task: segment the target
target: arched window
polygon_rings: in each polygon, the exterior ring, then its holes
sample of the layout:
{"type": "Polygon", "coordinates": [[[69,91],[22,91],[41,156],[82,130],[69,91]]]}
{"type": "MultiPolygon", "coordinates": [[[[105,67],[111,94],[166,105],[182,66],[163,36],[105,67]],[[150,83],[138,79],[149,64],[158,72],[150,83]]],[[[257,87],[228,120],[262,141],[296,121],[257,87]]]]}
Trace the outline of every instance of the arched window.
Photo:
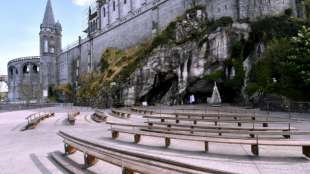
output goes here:
{"type": "Polygon", "coordinates": [[[39,71],[39,67],[37,65],[33,65],[33,71],[34,73],[38,73],[39,71]]]}
{"type": "Polygon", "coordinates": [[[9,70],[9,75],[12,76],[14,75],[14,67],[10,67],[9,70]]]}
{"type": "Polygon", "coordinates": [[[48,40],[46,39],[44,39],[44,53],[48,53],[48,40]]]}
{"type": "Polygon", "coordinates": [[[30,73],[30,70],[29,65],[24,65],[23,68],[23,73],[26,74],[30,73]]]}

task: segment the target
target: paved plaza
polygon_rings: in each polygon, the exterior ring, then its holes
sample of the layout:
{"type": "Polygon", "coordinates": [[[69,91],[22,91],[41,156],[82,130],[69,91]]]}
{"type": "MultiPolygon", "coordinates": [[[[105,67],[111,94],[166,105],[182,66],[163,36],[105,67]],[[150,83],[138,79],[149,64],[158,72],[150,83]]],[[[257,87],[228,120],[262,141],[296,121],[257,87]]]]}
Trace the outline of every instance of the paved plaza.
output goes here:
{"type": "MultiPolygon", "coordinates": [[[[56,164],[49,156],[50,153],[56,151],[64,152],[64,146],[63,139],[56,134],[61,130],[78,137],[121,149],[128,149],[135,152],[146,153],[191,164],[235,173],[258,174],[263,173],[306,174],[310,174],[310,160],[301,154],[301,147],[260,147],[260,157],[253,156],[250,150],[250,146],[244,145],[216,144],[211,142],[208,153],[203,152],[203,143],[199,143],[177,140],[172,140],[171,145],[168,149],[164,148],[164,140],[160,138],[154,138],[142,137],[140,144],[133,144],[133,136],[121,134],[117,140],[112,140],[109,130],[110,127],[104,123],[96,123],[90,118],[94,111],[88,108],[68,107],[52,107],[39,109],[0,113],[0,174],[15,174],[19,173],[32,174],[50,174],[67,173],[63,169],[56,164]],[[37,112],[55,112],[55,117],[43,120],[34,130],[20,131],[26,126],[26,122],[25,118],[29,115],[37,112]],[[67,124],[67,113],[71,111],[80,111],[81,113],[78,117],[74,126],[67,124]]],[[[88,169],[95,173],[114,174],[121,173],[121,169],[101,161],[99,163],[88,169]]],[[[133,114],[130,119],[122,119],[111,116],[107,117],[109,122],[144,124],[144,120],[140,114],[133,114]]],[[[310,131],[310,119],[309,114],[293,114],[293,117],[304,120],[292,125],[295,128],[310,131]]],[[[83,164],[83,156],[81,152],[70,156],[73,160],[83,164]]],[[[272,113],[276,116],[287,117],[286,113],[272,113]]],[[[310,140],[309,136],[301,137],[296,136],[297,139],[304,138],[310,140]]],[[[163,110],[168,108],[157,107],[158,110],[163,110]]],[[[109,116],[110,110],[104,110],[109,116]]],[[[201,105],[195,108],[203,108],[201,105]]]]}

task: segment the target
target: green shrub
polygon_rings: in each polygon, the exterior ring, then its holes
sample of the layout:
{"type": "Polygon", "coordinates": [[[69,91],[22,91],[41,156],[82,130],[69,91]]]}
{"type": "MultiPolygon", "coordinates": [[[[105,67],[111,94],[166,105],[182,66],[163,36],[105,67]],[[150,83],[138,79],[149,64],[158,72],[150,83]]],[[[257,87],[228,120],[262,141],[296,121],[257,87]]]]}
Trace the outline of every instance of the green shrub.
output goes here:
{"type": "Polygon", "coordinates": [[[258,84],[256,83],[248,83],[246,87],[245,91],[248,96],[252,96],[255,92],[258,92],[260,88],[258,84]]]}
{"type": "Polygon", "coordinates": [[[219,81],[217,80],[223,79],[224,75],[224,71],[223,70],[219,70],[217,71],[216,71],[203,77],[204,80],[213,81],[219,81]]]}

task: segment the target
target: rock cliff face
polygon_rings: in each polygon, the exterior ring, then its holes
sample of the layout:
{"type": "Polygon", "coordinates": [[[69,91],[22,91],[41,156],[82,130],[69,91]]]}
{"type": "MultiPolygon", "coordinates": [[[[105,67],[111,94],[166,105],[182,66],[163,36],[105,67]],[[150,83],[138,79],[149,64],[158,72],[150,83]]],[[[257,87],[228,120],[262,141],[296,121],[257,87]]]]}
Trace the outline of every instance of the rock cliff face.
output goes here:
{"type": "Polygon", "coordinates": [[[249,40],[251,30],[250,23],[267,16],[280,15],[286,14],[300,17],[304,16],[303,2],[294,0],[243,0],[241,1],[216,1],[217,5],[205,3],[205,10],[197,9],[187,12],[182,20],[176,23],[175,40],[173,44],[164,44],[153,50],[151,54],[144,59],[140,68],[136,69],[129,78],[130,82],[123,91],[123,100],[125,105],[129,105],[138,104],[145,101],[151,104],[159,103],[166,104],[179,104],[188,103],[190,95],[195,95],[196,101],[200,103],[207,103],[207,97],[211,97],[214,81],[219,82],[219,89],[224,98],[224,102],[243,102],[249,100],[244,92],[247,85],[247,80],[253,64],[262,56],[265,48],[265,43],[250,43],[252,48],[237,48],[244,47],[249,40]],[[222,11],[231,6],[237,7],[234,11],[226,10],[228,17],[223,16],[222,11]],[[243,50],[238,49],[248,49],[246,54],[243,50]],[[218,11],[222,15],[216,15],[218,11]],[[200,33],[197,38],[196,33],[200,33]],[[233,49],[237,49],[237,54],[233,49]],[[196,38],[193,39],[194,34],[196,38]]]}
{"type": "MultiPolygon", "coordinates": [[[[226,26],[217,27],[214,31],[202,35],[201,38],[189,40],[181,44],[168,44],[157,48],[145,59],[142,67],[137,69],[130,77],[130,83],[124,91],[125,101],[125,105],[130,105],[144,101],[151,103],[178,104],[187,102],[189,95],[194,94],[198,102],[206,102],[207,98],[211,96],[214,82],[204,78],[218,71],[223,71],[228,78],[234,78],[235,74],[235,67],[228,68],[224,63],[231,58],[231,45],[233,41],[247,39],[250,29],[247,23],[231,23],[226,26]]],[[[176,35],[176,41],[186,39],[193,30],[199,31],[201,26],[206,21],[205,16],[199,11],[197,11],[195,17],[187,16],[184,20],[177,22],[176,35]]]]}

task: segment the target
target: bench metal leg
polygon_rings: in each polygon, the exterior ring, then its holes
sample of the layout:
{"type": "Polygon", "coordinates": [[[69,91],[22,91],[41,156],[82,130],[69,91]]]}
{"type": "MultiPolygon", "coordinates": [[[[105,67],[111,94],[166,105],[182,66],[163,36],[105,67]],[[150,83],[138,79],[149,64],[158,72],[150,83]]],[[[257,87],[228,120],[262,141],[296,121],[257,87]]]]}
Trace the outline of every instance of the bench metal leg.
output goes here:
{"type": "Polygon", "coordinates": [[[165,147],[168,148],[169,147],[171,143],[171,139],[166,137],[165,140],[165,147]]]}
{"type": "Polygon", "coordinates": [[[161,119],[162,124],[164,122],[166,121],[163,119],[161,119]]]}
{"type": "Polygon", "coordinates": [[[85,153],[84,156],[84,167],[87,168],[94,166],[98,161],[96,157],[90,155],[85,153]]]}
{"type": "Polygon", "coordinates": [[[176,120],[177,125],[179,122],[179,120],[176,120]]]}
{"type": "Polygon", "coordinates": [[[214,123],[216,127],[218,124],[218,122],[216,121],[214,123]]]}
{"type": "Polygon", "coordinates": [[[268,127],[268,123],[263,123],[263,125],[262,123],[263,127],[268,127]]]}
{"type": "Polygon", "coordinates": [[[206,140],[205,142],[205,152],[208,152],[209,150],[209,144],[206,140]]]}
{"type": "Polygon", "coordinates": [[[112,139],[117,139],[119,136],[119,132],[115,131],[112,131],[112,139]]]}
{"type": "Polygon", "coordinates": [[[126,168],[123,168],[122,170],[122,174],[134,174],[134,171],[130,169],[126,168]]]}
{"type": "Polygon", "coordinates": [[[148,123],[149,126],[153,126],[153,123],[148,123]]]}
{"type": "Polygon", "coordinates": [[[65,151],[65,155],[75,154],[74,153],[78,150],[76,148],[68,144],[64,144],[65,151]]]}
{"type": "Polygon", "coordinates": [[[138,144],[140,142],[141,136],[142,135],[136,134],[134,136],[134,143],[138,144]]]}
{"type": "Polygon", "coordinates": [[[197,124],[197,120],[194,120],[193,123],[195,126],[197,124]]]}
{"type": "Polygon", "coordinates": [[[242,123],[240,122],[238,122],[238,127],[241,127],[242,125],[242,123]]]}
{"type": "Polygon", "coordinates": [[[251,147],[251,151],[254,155],[258,156],[259,154],[259,149],[258,144],[252,144],[251,147]]]}
{"type": "Polygon", "coordinates": [[[310,146],[303,146],[302,149],[304,155],[310,158],[310,146]]]}

